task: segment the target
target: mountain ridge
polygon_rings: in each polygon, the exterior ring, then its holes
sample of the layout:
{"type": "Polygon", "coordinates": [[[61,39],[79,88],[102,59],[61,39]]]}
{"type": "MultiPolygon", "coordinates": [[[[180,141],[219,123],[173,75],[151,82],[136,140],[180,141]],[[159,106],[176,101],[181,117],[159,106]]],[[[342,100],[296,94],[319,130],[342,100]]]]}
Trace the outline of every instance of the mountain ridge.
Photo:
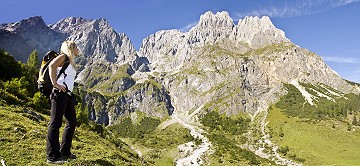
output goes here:
{"type": "MultiPolygon", "coordinates": [[[[10,30],[21,35],[24,28],[8,28],[23,25],[35,26],[38,22],[40,27],[46,26],[46,30],[59,37],[76,41],[82,54],[77,60],[79,64],[80,71],[77,81],[82,84],[91,83],[84,87],[90,89],[96,85],[104,84],[110,78],[126,63],[130,64],[127,69],[120,72],[129,75],[122,82],[112,81],[113,84],[123,88],[112,88],[113,90],[118,89],[126,90],[134,85],[132,75],[140,68],[145,71],[174,73],[186,69],[190,62],[203,61],[196,56],[208,51],[202,49],[207,47],[212,49],[217,48],[229,51],[224,54],[220,52],[224,59],[216,58],[214,62],[209,62],[208,66],[202,66],[205,70],[214,71],[223,69],[227,67],[215,64],[231,64],[241,62],[236,66],[243,69],[237,72],[243,82],[241,86],[246,88],[253,76],[246,76],[245,72],[250,72],[249,67],[267,70],[257,74],[268,77],[264,81],[262,77],[253,82],[263,81],[262,85],[280,87],[282,83],[290,83],[295,79],[301,81],[328,84],[332,87],[339,88],[348,92],[357,92],[344,81],[323,62],[320,57],[313,56],[314,54],[299,47],[292,46],[291,41],[287,39],[284,32],[273,25],[269,17],[246,17],[235,24],[226,11],[214,13],[210,11],[200,16],[199,23],[187,32],[181,32],[177,30],[165,30],[159,31],[144,39],[138,52],[134,48],[129,38],[123,33],[117,33],[105,19],[86,19],[79,17],[71,17],[65,18],[47,27],[41,17],[37,16],[22,20],[16,23],[2,24],[1,29],[10,30]],[[99,65],[105,67],[102,73],[107,74],[98,78],[88,76],[94,70],[98,70],[99,65]],[[232,54],[237,54],[238,58],[226,58],[232,54]],[[289,66],[298,66],[297,69],[293,67],[288,70],[284,62],[289,66]],[[312,57],[311,66],[306,60],[312,57]],[[293,63],[294,59],[300,58],[297,63],[293,63]],[[279,53],[270,50],[276,48],[279,53]],[[327,75],[332,75],[330,79],[326,79],[327,75]],[[263,54],[272,54],[272,58],[268,55],[264,56],[263,54]],[[268,64],[259,66],[263,62],[268,64]],[[311,70],[318,68],[315,72],[311,70]],[[279,59],[283,61],[273,61],[279,59]]],[[[160,80],[158,81],[171,92],[170,87],[173,78],[167,77],[165,82],[160,80]]],[[[206,89],[219,83],[204,80],[206,89]]],[[[44,42],[50,45],[60,45],[60,39],[52,43],[44,42]]],[[[29,41],[35,41],[32,39],[23,39],[29,41]]],[[[226,77],[221,76],[224,81],[226,77]]],[[[149,76],[154,77],[150,72],[149,76]]]]}
{"type": "MultiPolygon", "coordinates": [[[[241,86],[246,88],[254,75],[243,74],[252,70],[247,68],[260,69],[258,75],[267,76],[265,81],[263,77],[251,81],[260,82],[267,87],[282,87],[281,83],[290,83],[295,79],[301,82],[307,82],[327,84],[334,88],[341,89],[347,92],[356,92],[353,87],[345,82],[324,63],[321,58],[297,46],[293,46],[290,40],[286,38],[285,33],[273,25],[269,17],[246,17],[235,24],[226,11],[214,13],[210,11],[200,16],[198,24],[188,31],[183,33],[178,30],[165,30],[159,31],[144,39],[138,52],[134,48],[129,38],[123,33],[117,33],[105,19],[86,19],[79,17],[71,17],[65,18],[47,27],[41,17],[37,16],[22,20],[16,23],[2,24],[0,29],[11,33],[18,34],[32,45],[35,39],[27,39],[32,35],[38,35],[38,31],[26,35],[21,25],[26,25],[30,27],[41,27],[41,33],[48,31],[49,38],[58,37],[62,40],[67,39],[76,41],[82,54],[78,59],[80,72],[77,81],[82,84],[91,83],[84,87],[90,89],[97,85],[103,84],[110,78],[121,68],[128,79],[124,79],[119,83],[113,79],[112,83],[123,88],[112,88],[114,93],[118,89],[125,91],[134,85],[132,76],[140,68],[144,71],[152,71],[147,75],[156,78],[151,72],[159,72],[176,73],[187,68],[191,62],[196,63],[203,60],[196,57],[206,52],[212,54],[217,52],[209,52],[202,48],[207,47],[211,49],[218,48],[227,52],[219,52],[221,57],[215,57],[214,62],[209,62],[208,66],[202,66],[201,73],[204,69],[210,72],[225,69],[227,64],[241,63],[234,66],[241,68],[237,76],[230,74],[243,81],[241,86]],[[89,74],[100,66],[104,66],[103,72],[104,76],[90,78],[89,74]],[[125,71],[122,66],[127,63],[131,65],[125,71]],[[229,60],[228,56],[233,54],[239,56],[229,60]],[[293,67],[288,70],[286,66],[298,66],[297,69],[293,67]],[[298,59],[298,63],[294,63],[294,59],[298,59]],[[270,49],[277,49],[278,53],[270,49]],[[331,75],[330,79],[326,77],[331,75]]],[[[173,80],[172,76],[166,74],[165,82],[160,80],[158,81],[170,91],[173,80]]],[[[199,84],[194,85],[207,87],[205,89],[218,84],[218,82],[212,82],[204,79],[206,86],[199,84]]],[[[45,40],[48,46],[60,45],[59,38],[52,43],[45,40]]],[[[254,94],[250,88],[248,94],[254,94]]],[[[221,76],[221,80],[226,80],[226,77],[221,76]]],[[[205,56],[201,58],[209,58],[205,56]]]]}
{"type": "MultiPolygon", "coordinates": [[[[311,115],[324,113],[324,117],[338,116],[339,112],[328,114],[321,112],[315,112],[309,113],[300,109],[321,107],[328,108],[335,108],[337,100],[347,103],[345,94],[360,94],[359,87],[351,84],[343,79],[324,62],[321,57],[306,49],[298,46],[286,38],[284,31],[275,27],[269,17],[246,17],[242,19],[235,25],[228,12],[207,12],[200,16],[199,23],[187,32],[182,32],[176,29],[168,30],[162,30],[150,35],[144,39],[139,50],[135,50],[129,38],[123,33],[117,33],[104,18],[95,20],[72,17],[63,19],[40,32],[50,32],[65,39],[75,40],[83,54],[77,58],[80,73],[76,81],[90,119],[96,123],[111,126],[122,123],[124,118],[136,119],[143,116],[155,117],[165,121],[160,125],[178,123],[190,130],[193,137],[199,136],[200,145],[195,147],[193,156],[185,162],[203,163],[202,157],[210,155],[211,143],[203,133],[210,132],[198,127],[202,125],[201,120],[210,112],[216,112],[227,117],[232,117],[245,114],[251,118],[248,132],[242,135],[247,140],[237,145],[254,153],[261,157],[273,160],[279,164],[298,165],[296,163],[279,155],[276,144],[272,143],[266,127],[266,119],[271,105],[281,101],[287,104],[304,106],[295,111],[302,111],[311,115]],[[205,148],[207,152],[195,153],[197,147],[200,152],[205,148]],[[301,103],[294,103],[296,98],[301,98],[301,103]],[[264,153],[268,145],[272,148],[264,153]],[[290,97],[289,101],[283,98],[290,97]],[[331,103],[326,107],[327,102],[331,103]]],[[[20,30],[14,29],[0,28],[9,37],[5,40],[11,40],[24,41],[32,43],[35,39],[29,39],[20,30]]],[[[44,43],[52,46],[61,43],[44,43]]],[[[1,27],[11,27],[12,24],[3,25],[1,27]]],[[[39,21],[40,17],[35,17],[33,21],[39,21]]],[[[36,32],[28,34],[39,34],[36,32]]]]}
{"type": "MultiPolygon", "coordinates": [[[[196,25],[187,32],[182,33],[178,30],[171,30],[159,31],[156,33],[151,35],[143,40],[139,50],[139,55],[144,56],[154,63],[158,63],[156,57],[160,59],[167,55],[175,57],[178,56],[179,58],[175,60],[174,66],[170,66],[170,68],[176,68],[182,65],[184,61],[190,59],[195,47],[201,47],[207,44],[214,44],[224,39],[227,39],[235,44],[232,44],[245,50],[256,49],[271,44],[287,41],[290,41],[285,37],[285,33],[281,30],[276,28],[271,22],[269,18],[264,16],[261,19],[257,17],[245,17],[244,21],[240,20],[237,25],[235,25],[227,12],[218,12],[215,14],[209,11],[202,15],[197,25],[196,25]],[[179,51],[178,53],[179,48],[183,48],[179,51]],[[155,52],[150,50],[155,49],[155,52]]],[[[164,65],[160,63],[158,66],[164,65]]],[[[162,69],[166,71],[167,69],[162,69]]]]}

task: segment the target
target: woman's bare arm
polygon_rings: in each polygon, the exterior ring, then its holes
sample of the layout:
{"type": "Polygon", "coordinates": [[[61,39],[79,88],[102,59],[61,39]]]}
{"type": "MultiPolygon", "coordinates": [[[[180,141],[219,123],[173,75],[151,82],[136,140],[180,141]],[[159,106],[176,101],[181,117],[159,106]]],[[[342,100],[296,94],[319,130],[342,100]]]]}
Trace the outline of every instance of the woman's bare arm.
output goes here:
{"type": "Polygon", "coordinates": [[[57,67],[59,67],[63,65],[65,60],[65,55],[63,54],[61,54],[56,57],[55,58],[55,59],[50,62],[49,67],[49,71],[50,77],[53,87],[54,87],[62,91],[66,92],[66,91],[65,87],[58,84],[57,83],[57,77],[56,73],[57,67]]]}

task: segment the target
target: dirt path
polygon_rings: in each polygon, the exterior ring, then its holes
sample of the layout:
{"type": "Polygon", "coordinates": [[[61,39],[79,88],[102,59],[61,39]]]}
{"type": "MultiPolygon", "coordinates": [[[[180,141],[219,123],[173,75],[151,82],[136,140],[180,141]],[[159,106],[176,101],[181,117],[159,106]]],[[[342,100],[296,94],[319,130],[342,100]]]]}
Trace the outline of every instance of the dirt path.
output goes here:
{"type": "MultiPolygon", "coordinates": [[[[275,163],[282,165],[298,166],[302,165],[295,162],[285,158],[281,157],[277,151],[278,147],[279,148],[276,144],[272,143],[270,139],[270,135],[266,133],[265,129],[267,124],[266,120],[268,113],[268,106],[269,105],[264,102],[260,102],[257,110],[253,115],[251,121],[251,125],[249,125],[253,128],[249,131],[248,136],[248,140],[257,139],[258,139],[256,144],[254,145],[248,145],[250,149],[252,149],[255,153],[257,155],[263,158],[266,158],[275,161],[275,163]],[[271,147],[271,151],[267,152],[264,151],[265,147],[269,147],[270,146],[271,147]],[[258,138],[254,135],[258,135],[256,133],[260,134],[260,138],[258,138]]],[[[279,89],[274,89],[269,92],[262,98],[268,98],[272,95],[271,94],[278,90],[279,89]]]]}
{"type": "Polygon", "coordinates": [[[183,158],[177,160],[176,163],[177,166],[187,166],[191,165],[195,166],[200,165],[203,163],[201,157],[204,153],[210,149],[211,144],[208,139],[201,133],[205,132],[197,126],[191,124],[191,123],[188,118],[185,118],[185,120],[180,116],[176,114],[175,114],[174,118],[182,125],[186,128],[190,130],[190,134],[195,138],[201,140],[201,144],[197,146],[193,143],[188,143],[184,145],[181,145],[178,147],[188,154],[183,158]]]}
{"type": "Polygon", "coordinates": [[[177,166],[199,166],[203,164],[202,156],[208,151],[210,150],[211,143],[209,141],[202,133],[204,133],[204,132],[201,128],[197,126],[195,121],[197,112],[204,106],[201,106],[190,115],[189,116],[187,112],[180,114],[175,111],[172,116],[171,120],[160,127],[164,128],[168,125],[173,123],[176,122],[180,124],[189,130],[190,130],[190,134],[196,139],[201,140],[201,144],[197,145],[193,142],[189,142],[178,146],[178,148],[182,153],[183,157],[177,160],[176,163],[177,166]]]}

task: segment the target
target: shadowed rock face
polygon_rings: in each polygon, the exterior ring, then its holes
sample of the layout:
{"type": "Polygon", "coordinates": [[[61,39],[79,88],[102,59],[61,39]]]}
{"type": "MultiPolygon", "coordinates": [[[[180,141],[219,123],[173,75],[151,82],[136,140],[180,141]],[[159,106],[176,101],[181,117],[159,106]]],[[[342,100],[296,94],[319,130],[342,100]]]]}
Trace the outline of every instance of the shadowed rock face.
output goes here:
{"type": "Polygon", "coordinates": [[[2,49],[6,48],[6,50],[9,54],[14,56],[15,59],[22,62],[26,62],[28,57],[22,56],[24,53],[28,53],[29,56],[32,51],[32,49],[30,45],[26,43],[26,41],[19,35],[15,33],[8,31],[4,29],[0,29],[0,48],[2,49]],[[16,45],[16,47],[13,46],[16,45]]]}
{"type": "Polygon", "coordinates": [[[50,50],[59,50],[59,46],[62,41],[67,38],[62,34],[56,32],[48,27],[40,16],[37,16],[25,19],[15,23],[3,24],[0,26],[0,30],[13,34],[12,36],[8,36],[2,33],[0,35],[0,44],[1,42],[0,48],[6,50],[18,60],[25,62],[27,61],[28,57],[33,50],[37,50],[39,55],[43,55],[50,50]],[[6,42],[7,44],[2,45],[6,42]]]}

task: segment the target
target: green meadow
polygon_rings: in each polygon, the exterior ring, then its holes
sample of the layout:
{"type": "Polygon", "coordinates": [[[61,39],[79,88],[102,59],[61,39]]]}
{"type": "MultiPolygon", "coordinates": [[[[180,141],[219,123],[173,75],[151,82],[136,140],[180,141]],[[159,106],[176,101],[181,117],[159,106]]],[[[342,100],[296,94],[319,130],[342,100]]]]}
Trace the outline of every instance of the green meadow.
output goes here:
{"type": "Polygon", "coordinates": [[[360,158],[359,160],[360,152],[359,150],[360,146],[360,132],[358,127],[354,127],[349,130],[349,124],[345,122],[337,120],[329,120],[317,121],[308,119],[286,116],[282,111],[282,110],[273,106],[270,110],[267,119],[268,123],[267,127],[271,135],[271,140],[279,146],[281,155],[287,158],[289,158],[305,165],[360,165],[360,158]]]}
{"type": "MultiPolygon", "coordinates": [[[[49,116],[44,114],[38,113],[36,111],[32,111],[34,113],[26,113],[27,111],[31,111],[24,107],[15,107],[13,106],[5,107],[0,106],[0,158],[5,160],[7,166],[15,165],[47,165],[46,160],[46,145],[47,123],[49,120],[49,116]]],[[[105,134],[101,132],[102,127],[95,124],[91,124],[87,125],[82,125],[76,129],[75,135],[73,141],[73,145],[72,152],[78,156],[78,159],[72,160],[64,165],[141,165],[143,161],[141,159],[128,145],[121,141],[110,138],[105,139],[105,134]]]]}

